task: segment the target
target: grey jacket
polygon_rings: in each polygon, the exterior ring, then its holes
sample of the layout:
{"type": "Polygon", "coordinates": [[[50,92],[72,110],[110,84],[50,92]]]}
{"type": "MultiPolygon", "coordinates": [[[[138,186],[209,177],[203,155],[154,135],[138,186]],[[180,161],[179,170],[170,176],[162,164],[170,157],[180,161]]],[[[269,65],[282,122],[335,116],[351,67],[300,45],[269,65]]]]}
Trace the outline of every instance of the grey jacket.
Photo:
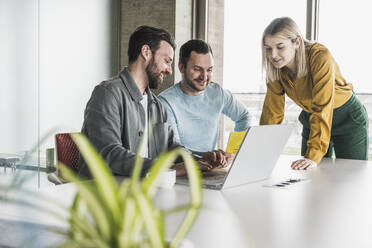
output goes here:
{"type": "MultiPolygon", "coordinates": [[[[118,75],[96,86],[86,107],[84,115],[84,122],[82,131],[109,165],[113,173],[117,175],[130,176],[135,160],[140,141],[144,133],[145,123],[145,112],[140,102],[143,96],[130,74],[126,66],[118,75]]],[[[153,123],[152,131],[150,132],[148,149],[149,157],[144,159],[143,170],[143,174],[148,170],[156,157],[164,151],[180,145],[175,141],[173,132],[171,128],[167,123],[167,117],[166,110],[155,95],[147,87],[146,91],[148,96],[148,112],[149,126],[153,123]]],[[[79,175],[87,178],[91,177],[89,170],[81,156],[79,159],[79,175]]]]}

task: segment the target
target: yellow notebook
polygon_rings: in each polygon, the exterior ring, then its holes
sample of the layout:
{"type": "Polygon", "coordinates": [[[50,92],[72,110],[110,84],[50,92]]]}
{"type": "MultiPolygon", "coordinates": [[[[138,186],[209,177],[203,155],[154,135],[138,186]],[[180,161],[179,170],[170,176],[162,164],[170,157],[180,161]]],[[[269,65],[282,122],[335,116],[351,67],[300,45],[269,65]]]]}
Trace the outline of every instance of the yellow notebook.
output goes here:
{"type": "Polygon", "coordinates": [[[235,154],[237,153],[244,138],[246,134],[246,131],[242,131],[240,132],[232,132],[230,135],[227,146],[226,151],[228,153],[235,154]]]}

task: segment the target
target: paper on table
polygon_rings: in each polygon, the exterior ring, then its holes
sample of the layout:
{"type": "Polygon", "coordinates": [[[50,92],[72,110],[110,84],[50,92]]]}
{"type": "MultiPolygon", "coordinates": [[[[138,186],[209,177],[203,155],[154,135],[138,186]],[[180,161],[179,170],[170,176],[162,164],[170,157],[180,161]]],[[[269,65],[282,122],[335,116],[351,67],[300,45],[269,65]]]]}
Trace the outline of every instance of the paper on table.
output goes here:
{"type": "Polygon", "coordinates": [[[231,154],[235,154],[237,153],[244,138],[246,133],[246,131],[243,131],[239,132],[232,132],[230,135],[227,146],[226,151],[226,152],[231,154]]]}
{"type": "Polygon", "coordinates": [[[274,182],[270,182],[267,184],[263,185],[264,187],[268,187],[284,189],[291,189],[299,186],[300,185],[311,181],[311,179],[297,178],[292,178],[288,179],[284,179],[280,181],[274,182]]]}

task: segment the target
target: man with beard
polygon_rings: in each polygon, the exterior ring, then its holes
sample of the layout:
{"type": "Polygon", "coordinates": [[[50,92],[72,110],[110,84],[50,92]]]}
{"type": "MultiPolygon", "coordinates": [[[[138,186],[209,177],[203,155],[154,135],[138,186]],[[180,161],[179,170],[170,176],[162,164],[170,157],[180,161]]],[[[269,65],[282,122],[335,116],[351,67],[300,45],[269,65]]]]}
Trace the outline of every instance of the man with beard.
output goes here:
{"type": "Polygon", "coordinates": [[[160,94],[159,98],[167,109],[168,115],[168,122],[173,128],[176,140],[189,149],[204,152],[216,149],[216,145],[218,137],[219,124],[219,120],[221,113],[227,116],[235,122],[235,131],[246,131],[250,124],[251,116],[245,107],[228,91],[223,89],[216,83],[211,82],[214,62],[212,50],[208,43],[201,40],[190,40],[183,45],[180,49],[179,62],[178,66],[182,76],[182,81],[169,88],[160,94]]]}
{"type": "MultiPolygon", "coordinates": [[[[140,26],[130,37],[128,50],[129,64],[116,76],[96,86],[86,107],[84,114],[84,120],[82,131],[108,164],[115,175],[130,176],[137,154],[144,158],[142,175],[146,173],[158,155],[165,150],[173,148],[180,145],[175,141],[173,131],[167,123],[167,116],[166,111],[155,95],[149,89],[158,89],[164,77],[172,73],[172,63],[174,55],[175,44],[169,33],[165,30],[147,26],[140,26]],[[141,140],[145,141],[142,150],[138,150],[141,140]]],[[[202,170],[208,170],[216,166],[224,167],[229,161],[219,153],[207,153],[204,159],[199,160],[199,165],[202,170]]],[[[92,177],[88,167],[80,155],[79,162],[79,175],[88,178],[92,177]]],[[[184,164],[179,163],[175,167],[178,174],[185,174],[184,164]]]]}

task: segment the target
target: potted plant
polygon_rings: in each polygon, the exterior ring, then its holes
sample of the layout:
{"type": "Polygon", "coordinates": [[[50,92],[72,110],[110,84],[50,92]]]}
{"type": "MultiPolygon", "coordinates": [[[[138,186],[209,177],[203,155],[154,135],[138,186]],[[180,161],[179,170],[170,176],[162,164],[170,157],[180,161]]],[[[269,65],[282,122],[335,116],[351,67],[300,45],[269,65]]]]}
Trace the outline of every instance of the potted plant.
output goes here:
{"type": "Polygon", "coordinates": [[[89,167],[93,177],[93,181],[82,181],[71,171],[60,163],[59,168],[66,179],[76,184],[77,192],[70,210],[69,229],[66,234],[66,242],[61,246],[69,247],[178,247],[191,227],[197,216],[202,204],[201,175],[196,162],[189,153],[182,148],[177,148],[162,154],[151,167],[147,177],[141,179],[142,158],[137,156],[131,177],[118,184],[103,159],[89,142],[86,137],[81,134],[72,134],[73,139],[89,167]],[[156,186],[162,172],[170,167],[179,155],[183,157],[190,182],[190,203],[186,205],[167,210],[156,209],[152,200],[157,190],[156,186]],[[165,235],[165,216],[169,213],[187,210],[186,216],[172,239],[167,241],[165,235]]]}

